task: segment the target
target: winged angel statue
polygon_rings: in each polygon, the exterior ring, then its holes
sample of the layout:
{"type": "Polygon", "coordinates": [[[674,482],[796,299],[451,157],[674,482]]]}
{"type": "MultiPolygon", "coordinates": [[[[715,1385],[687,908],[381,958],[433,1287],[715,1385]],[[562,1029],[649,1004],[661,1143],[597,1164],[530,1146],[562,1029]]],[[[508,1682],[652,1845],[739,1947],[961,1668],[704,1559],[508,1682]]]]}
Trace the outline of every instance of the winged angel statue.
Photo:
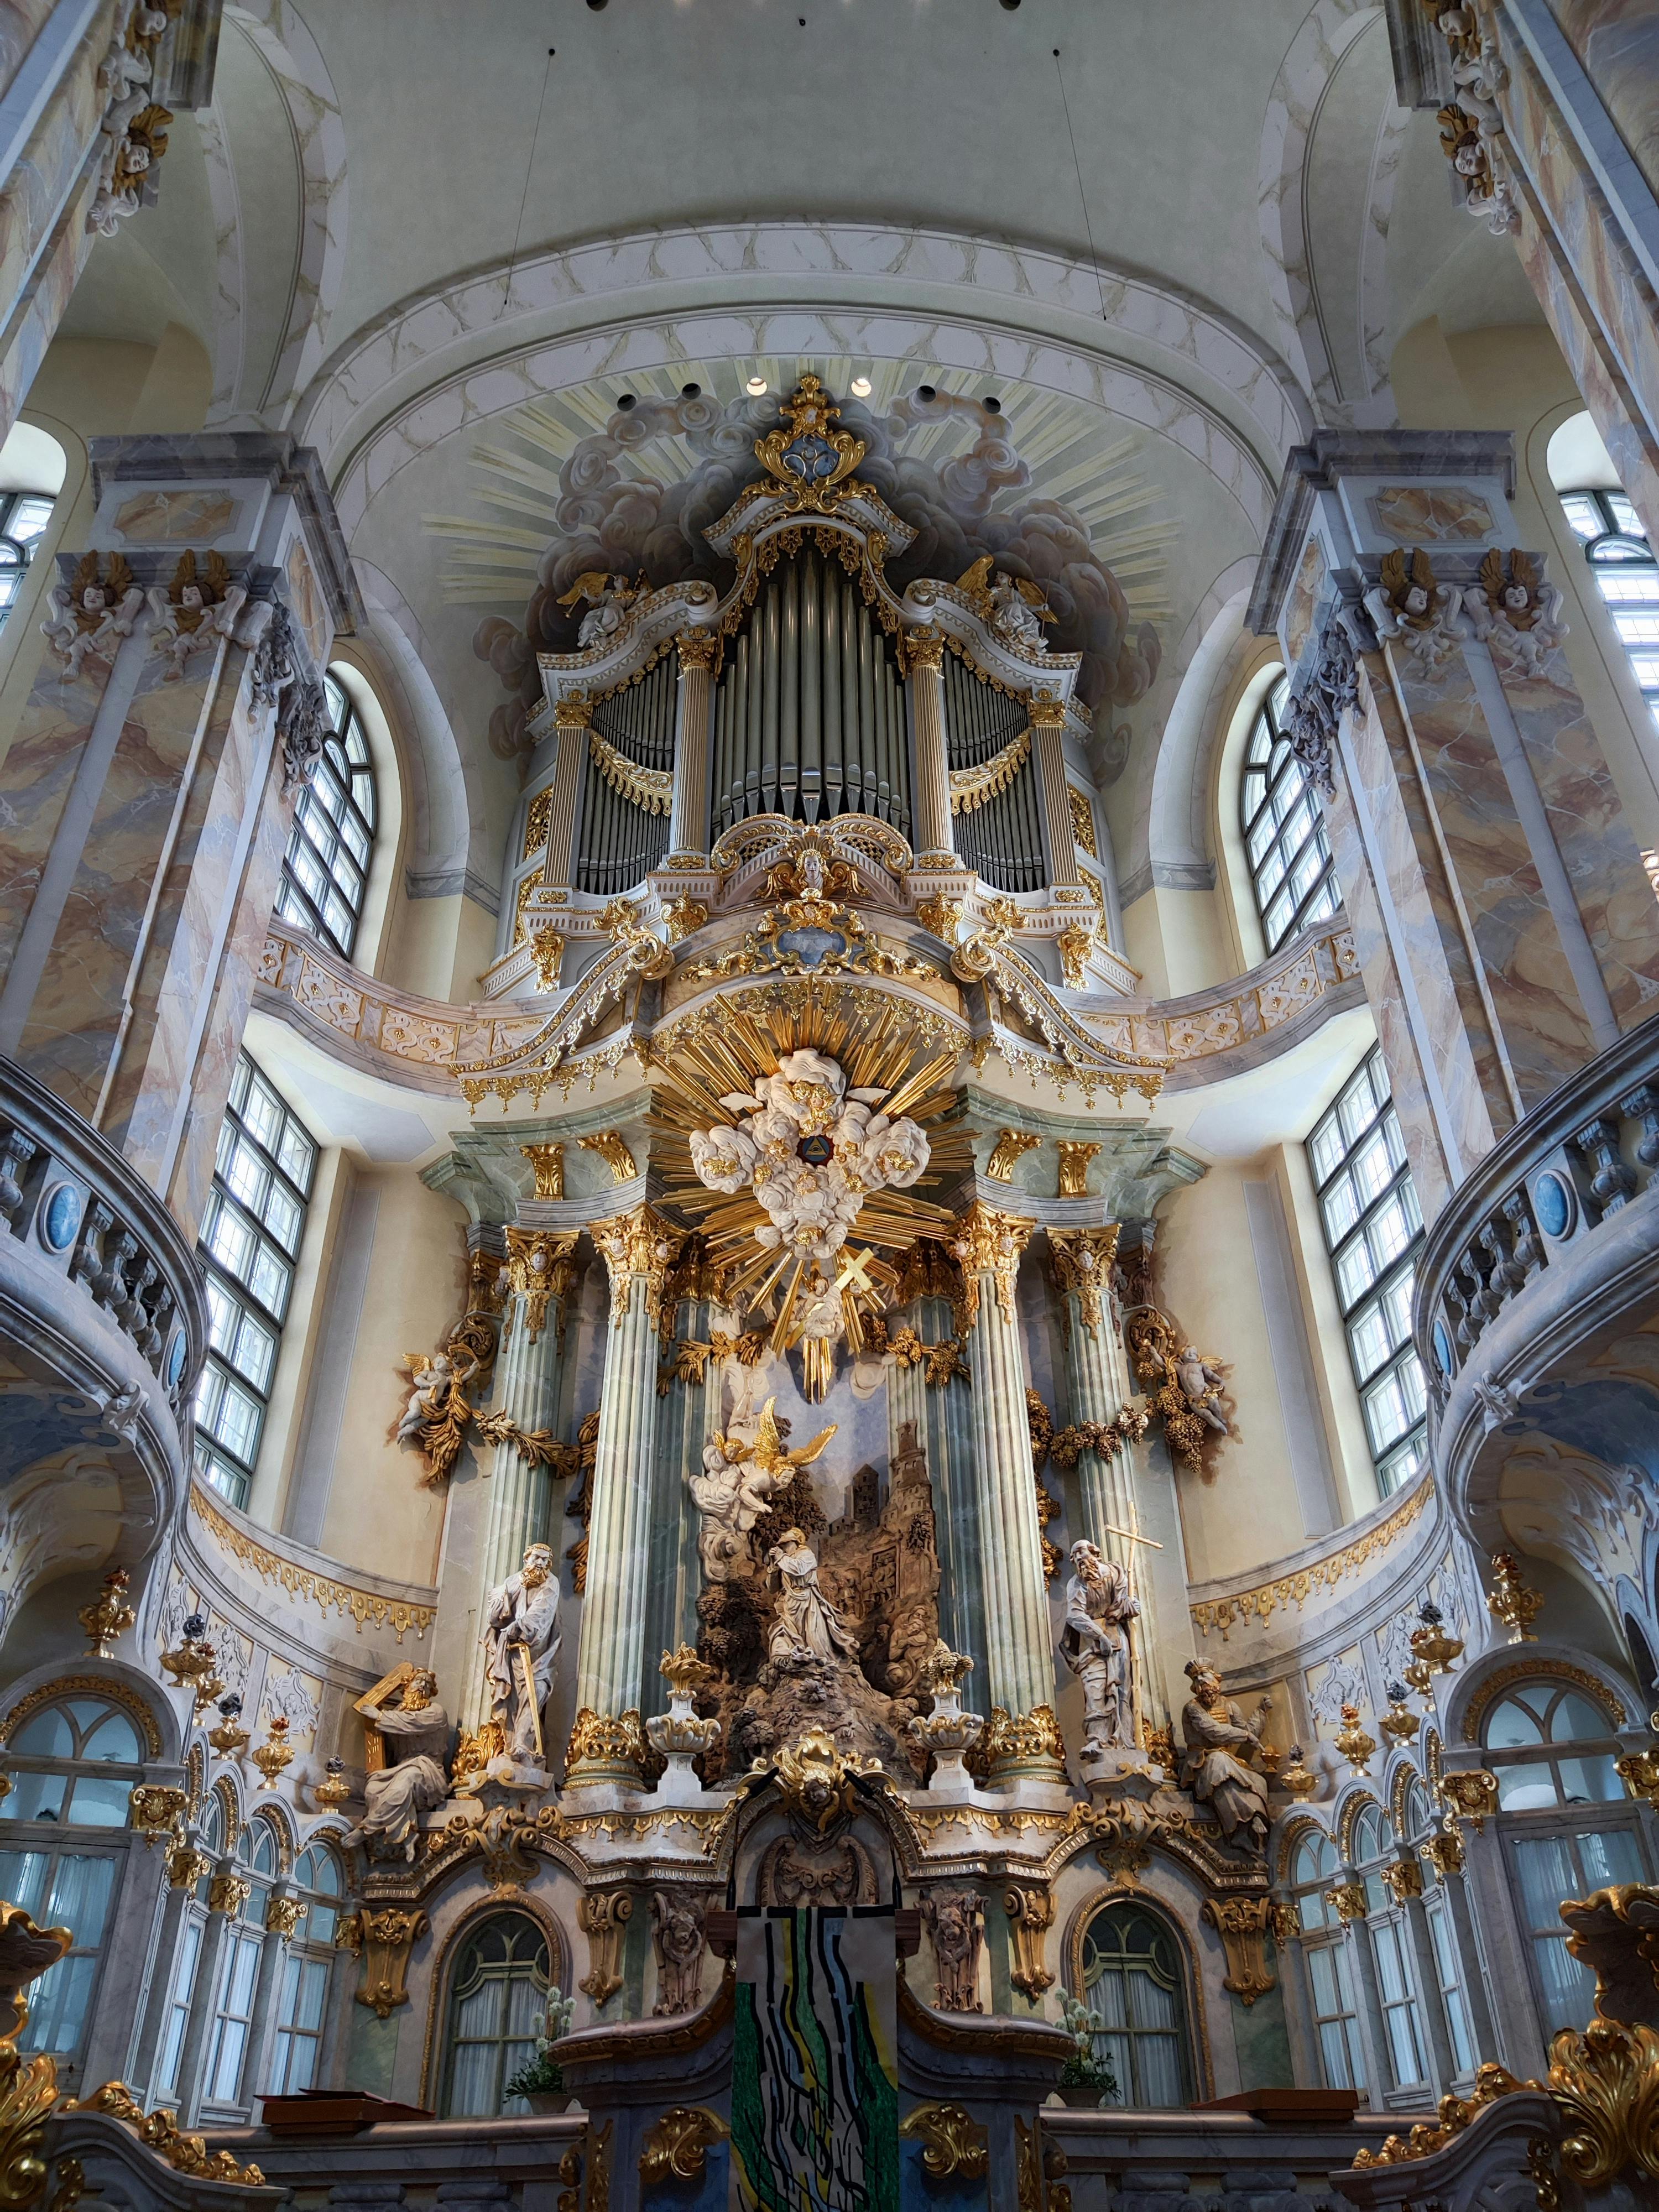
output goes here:
{"type": "Polygon", "coordinates": [[[775,1413],[775,1398],[769,1398],[761,1413],[752,1442],[734,1434],[715,1434],[703,1450],[702,1470],[688,1472],[687,1480],[700,1516],[699,1550],[709,1583],[727,1582],[748,1534],[778,1491],[787,1486],[798,1469],[817,1460],[836,1431],[833,1424],[803,1446],[791,1449],[785,1447],[775,1413]]]}
{"type": "Polygon", "coordinates": [[[1042,625],[1058,619],[1040,586],[1030,580],[994,569],[994,556],[985,554],[958,579],[958,586],[983,614],[994,631],[1008,641],[1028,647],[1043,647],[1042,625]]]}

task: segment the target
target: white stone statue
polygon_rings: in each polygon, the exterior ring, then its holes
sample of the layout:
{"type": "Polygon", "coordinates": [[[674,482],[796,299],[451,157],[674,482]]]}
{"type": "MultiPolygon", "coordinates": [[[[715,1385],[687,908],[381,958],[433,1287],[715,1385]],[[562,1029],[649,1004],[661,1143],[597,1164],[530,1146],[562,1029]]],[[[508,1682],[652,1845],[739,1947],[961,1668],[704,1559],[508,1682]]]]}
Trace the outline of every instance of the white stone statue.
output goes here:
{"type": "Polygon", "coordinates": [[[578,647],[584,650],[609,644],[625,629],[635,604],[650,588],[643,574],[632,586],[624,574],[596,570],[583,573],[556,604],[568,612],[580,602],[589,602],[588,610],[580,618],[578,631],[578,647]]]}
{"type": "Polygon", "coordinates": [[[550,1546],[538,1541],[526,1547],[521,1568],[489,1593],[483,1644],[492,1718],[500,1724],[507,1752],[517,1763],[539,1768],[546,1765],[541,1716],[550,1691],[560,1643],[556,1620],[561,1593],[550,1546]],[[533,1697],[526,1698],[521,1653],[526,1653],[533,1680],[533,1697]]]}
{"type": "Polygon", "coordinates": [[[817,1585],[817,1561],[799,1528],[791,1528],[768,1554],[769,1584],[778,1587],[777,1611],[769,1633],[769,1658],[775,1664],[809,1660],[836,1662],[843,1658],[856,1662],[857,1640],[842,1622],[836,1610],[817,1585]]]}
{"type": "Polygon", "coordinates": [[[193,550],[183,555],[172,586],[153,586],[146,595],[154,619],[151,633],[151,653],[170,660],[167,681],[184,677],[190,658],[198,652],[211,649],[222,637],[246,646],[254,641],[239,629],[239,619],[249,597],[246,586],[233,580],[222,555],[210,552],[206,558],[204,583],[198,576],[193,550]]]}
{"type": "Polygon", "coordinates": [[[775,1397],[768,1399],[760,1414],[752,1442],[733,1432],[715,1435],[704,1448],[701,1469],[689,1470],[686,1480],[700,1516],[699,1549],[706,1578],[711,1584],[727,1581],[745,1547],[746,1539],[775,1492],[792,1480],[796,1469],[816,1460],[836,1431],[834,1425],[793,1451],[785,1449],[775,1415],[775,1397]]]}
{"type": "Polygon", "coordinates": [[[1270,1821],[1266,1780],[1250,1762],[1261,1752],[1260,1724],[1271,1707],[1262,1700],[1255,1725],[1245,1724],[1235,1704],[1225,1697],[1218,1671],[1191,1660],[1184,1667],[1194,1692],[1182,1711],[1183,1748],[1179,1778],[1198,1802],[1212,1805],[1224,1839],[1241,1849],[1259,1853],[1264,1850],[1270,1821]]]}
{"type": "Polygon", "coordinates": [[[387,1765],[365,1777],[365,1814],[347,1840],[363,1844],[371,1856],[381,1857],[399,1853],[412,1861],[422,1814],[437,1808],[446,1799],[447,1783],[443,1759],[449,1729],[448,1717],[437,1699],[435,1676],[422,1669],[410,1677],[395,1704],[378,1706],[370,1717],[384,1740],[387,1765]]]}
{"type": "Polygon", "coordinates": [[[1139,1616],[1141,1606],[1131,1592],[1127,1571],[1119,1562],[1103,1556],[1093,1543],[1081,1539],[1070,1547],[1072,1571],[1065,1592],[1065,1614],[1060,1644],[1060,1656],[1084,1687],[1085,1747],[1126,1749],[1136,1746],[1129,1623],[1139,1616]]]}
{"type": "Polygon", "coordinates": [[[143,603],[143,592],[133,580],[124,556],[111,556],[106,580],[100,580],[95,552],[84,556],[70,585],[55,584],[48,594],[49,611],[40,627],[55,652],[64,659],[68,679],[79,679],[85,659],[91,656],[112,658],[120,641],[131,635],[143,603]]]}

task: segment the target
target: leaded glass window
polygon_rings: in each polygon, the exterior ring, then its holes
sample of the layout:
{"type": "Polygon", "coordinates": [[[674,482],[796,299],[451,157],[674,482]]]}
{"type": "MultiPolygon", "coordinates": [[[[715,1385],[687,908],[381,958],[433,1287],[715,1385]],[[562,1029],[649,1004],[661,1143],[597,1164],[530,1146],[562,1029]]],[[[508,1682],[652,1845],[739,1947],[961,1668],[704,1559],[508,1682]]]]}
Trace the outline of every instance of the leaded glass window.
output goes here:
{"type": "Polygon", "coordinates": [[[246,1053],[239,1057],[219,1141],[215,1171],[198,1248],[207,1274],[210,1346],[196,1397],[196,1463],[204,1480],[240,1508],[246,1503],[262,1437],[317,1158],[318,1145],[246,1053]]]}
{"type": "Polygon", "coordinates": [[[1498,1778],[1500,1809],[1516,1812],[1623,1801],[1626,1794],[1614,1767],[1620,1751],[1613,1721],[1596,1702],[1580,1690],[1546,1678],[1521,1685],[1496,1701],[1486,1718],[1484,1735],[1489,1765],[1498,1778]]]}
{"type": "Polygon", "coordinates": [[[1189,2060],[1181,1958],[1176,1937],[1166,1923],[1135,1905],[1109,1905],[1091,1921],[1084,1936],[1082,1956],[1085,2004],[1105,2023],[1093,2036],[1097,2059],[1110,2068],[1119,2085],[1115,2103],[1133,2109],[1184,2107],[1189,2099],[1189,2060]]]}
{"type": "Polygon", "coordinates": [[[35,1849],[0,1850],[0,1896],[25,1910],[40,1927],[68,1926],[73,1937],[70,1949],[27,1989],[29,2017],[18,2040],[22,2051],[50,2051],[70,2060],[79,2053],[89,2020],[118,1865],[116,1856],[49,1846],[35,1849]]]}
{"type": "Polygon", "coordinates": [[[6,1761],[12,1778],[12,1790],[0,1803],[0,1821],[50,1820],[80,1826],[126,1827],[129,1821],[131,1790],[143,1778],[143,1749],[137,1726],[129,1714],[104,1699],[88,1697],[60,1698],[36,1711],[9,1739],[6,1761]]]}
{"type": "Polygon", "coordinates": [[[1327,1892],[1340,1880],[1340,1860],[1331,1838],[1322,1830],[1306,1832],[1297,1841],[1292,1858],[1291,1874],[1303,1936],[1302,1943],[1324,2087],[1363,2090],[1365,2085],[1352,1965],[1341,1925],[1327,1892]]]}
{"type": "Polygon", "coordinates": [[[1313,1130],[1307,1146],[1338,1298],[1381,1492],[1385,1496],[1411,1480],[1425,1463],[1426,1389],[1421,1365],[1412,1346],[1411,1319],[1415,1262],[1423,1236],[1422,1218],[1380,1048],[1374,1048],[1313,1130]]]}
{"type": "Polygon", "coordinates": [[[1635,678],[1656,722],[1659,724],[1659,567],[1632,502],[1620,490],[1586,489],[1562,493],[1562,505],[1570,527],[1581,542],[1635,678]]]}
{"type": "Polygon", "coordinates": [[[325,1844],[312,1844],[298,1856],[294,1877],[301,1910],[283,1965],[270,2094],[295,2094],[316,2084],[326,2014],[326,2005],[343,1890],[339,1864],[325,1844]]]}
{"type": "Polygon", "coordinates": [[[53,498],[32,493],[14,491],[0,494],[0,627],[3,624],[21,587],[23,578],[48,525],[54,504],[53,498]]]}
{"type": "Polygon", "coordinates": [[[1280,675],[1259,710],[1248,745],[1241,787],[1241,826],[1257,906],[1270,954],[1292,936],[1334,914],[1340,902],[1320,799],[1283,733],[1280,720],[1289,692],[1289,678],[1280,675]]]}
{"type": "Polygon", "coordinates": [[[363,908],[377,816],[374,769],[362,718],[332,672],[325,685],[333,734],[326,740],[309,784],[301,791],[284,860],[276,912],[281,918],[319,937],[349,960],[363,908]]]}

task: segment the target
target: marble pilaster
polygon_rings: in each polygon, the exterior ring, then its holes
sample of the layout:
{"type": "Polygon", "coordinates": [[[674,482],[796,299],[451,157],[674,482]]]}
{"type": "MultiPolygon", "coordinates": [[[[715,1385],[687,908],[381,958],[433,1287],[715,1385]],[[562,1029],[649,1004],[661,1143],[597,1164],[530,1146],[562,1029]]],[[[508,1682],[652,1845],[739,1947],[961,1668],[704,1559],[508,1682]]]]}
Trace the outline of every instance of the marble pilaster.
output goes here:
{"type": "MultiPolygon", "coordinates": [[[[655,1712],[666,1710],[667,1689],[651,1662],[653,1654],[698,1641],[697,1601],[702,1588],[702,1566],[697,1547],[698,1520],[686,1479],[701,1468],[702,1451],[720,1425],[721,1382],[720,1361],[710,1357],[701,1384],[675,1376],[660,1403],[649,1534],[647,1609],[644,1643],[646,1709],[655,1712]]],[[[714,1326],[731,1328],[733,1320],[700,1297],[682,1300],[675,1328],[679,1339],[707,1343],[714,1326]]]]}
{"type": "Polygon", "coordinates": [[[653,1471],[658,1458],[659,1330],[665,1278],[684,1240],[650,1206],[642,1204],[633,1212],[593,1225],[592,1234],[609,1268],[611,1299],[602,1379],[597,1452],[592,1480],[586,1584],[577,1665],[575,1720],[568,1783],[584,1781],[581,1766],[604,1769],[603,1780],[622,1778],[644,1744],[641,1720],[647,1692],[646,1644],[653,1471]]]}
{"type": "Polygon", "coordinates": [[[668,848],[670,855],[705,857],[708,848],[709,752],[713,697],[713,665],[716,641],[712,633],[694,630],[682,633],[676,641],[680,667],[677,696],[673,780],[668,848]]]}
{"type": "Polygon", "coordinates": [[[1050,887],[1076,886],[1081,880],[1077,861],[1063,751],[1065,708],[1053,695],[1039,694],[1030,702],[1030,725],[1048,854],[1048,878],[1050,887]]]}
{"type": "Polygon", "coordinates": [[[1018,1723],[1043,1707],[1052,1716],[1054,1671],[1026,1404],[1027,1380],[1013,1293],[1021,1257],[1032,1223],[977,1203],[960,1220],[954,1249],[963,1268],[969,1324],[967,1345],[972,1371],[973,1508],[986,1650],[983,1697],[987,1709],[1000,1708],[1018,1723]]]}
{"type": "Polygon", "coordinates": [[[549,815],[546,848],[541,881],[551,889],[570,887],[576,817],[592,712],[585,698],[562,699],[555,708],[556,744],[553,779],[549,789],[549,815]]]}
{"type": "MultiPolygon", "coordinates": [[[[939,1603],[940,1635],[953,1651],[973,1659],[975,1672],[963,1689],[963,1702],[970,1710],[981,1711],[987,1668],[984,1586],[980,1566],[981,1545],[969,1382],[963,1377],[936,1384],[927,1382],[925,1363],[890,1369],[888,1392],[890,1454],[897,1455],[902,1425],[909,1422],[926,1454],[934,1508],[935,1531],[941,1574],[939,1603]]],[[[945,1342],[955,1334],[956,1320],[949,1298],[923,1295],[902,1316],[925,1346],[945,1342]]]]}

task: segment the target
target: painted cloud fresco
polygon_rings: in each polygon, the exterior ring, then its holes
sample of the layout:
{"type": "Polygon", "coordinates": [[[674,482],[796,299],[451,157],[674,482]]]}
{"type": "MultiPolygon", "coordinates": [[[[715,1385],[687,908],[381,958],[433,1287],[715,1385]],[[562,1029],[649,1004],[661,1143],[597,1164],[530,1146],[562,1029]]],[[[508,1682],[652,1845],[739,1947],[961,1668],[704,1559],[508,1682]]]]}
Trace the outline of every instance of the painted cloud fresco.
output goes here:
{"type": "MultiPolygon", "coordinates": [[[[896,590],[922,575],[953,580],[983,554],[1041,586],[1058,619],[1047,634],[1051,649],[1083,654],[1079,693],[1107,730],[1111,711],[1143,697],[1159,668],[1164,529],[1133,526],[1152,501],[1133,465],[1132,441],[1079,456],[1074,426],[1060,438],[1035,408],[1021,407],[1019,425],[977,399],[939,391],[929,400],[906,391],[881,410],[844,399],[842,421],[868,448],[857,472],[918,532],[913,547],[887,567],[896,590]],[[1058,475],[1080,503],[1074,506],[1047,487],[1058,475]]],[[[698,576],[724,592],[734,574],[702,536],[755,476],[754,441],[781,421],[775,395],[723,400],[701,391],[673,397],[640,396],[574,441],[556,438],[550,419],[509,425],[515,443],[480,450],[480,466],[508,486],[485,495],[490,504],[540,516],[550,531],[530,567],[532,533],[448,518],[429,518],[428,526],[455,545],[447,592],[452,600],[510,600],[512,576],[534,579],[521,622],[486,614],[474,633],[474,652],[491,665],[508,695],[491,716],[491,745],[506,758],[520,750],[526,718],[539,698],[535,653],[574,649],[577,617],[556,605],[583,570],[644,571],[654,586],[698,576]],[[530,460],[526,443],[548,458],[530,460]]]]}

